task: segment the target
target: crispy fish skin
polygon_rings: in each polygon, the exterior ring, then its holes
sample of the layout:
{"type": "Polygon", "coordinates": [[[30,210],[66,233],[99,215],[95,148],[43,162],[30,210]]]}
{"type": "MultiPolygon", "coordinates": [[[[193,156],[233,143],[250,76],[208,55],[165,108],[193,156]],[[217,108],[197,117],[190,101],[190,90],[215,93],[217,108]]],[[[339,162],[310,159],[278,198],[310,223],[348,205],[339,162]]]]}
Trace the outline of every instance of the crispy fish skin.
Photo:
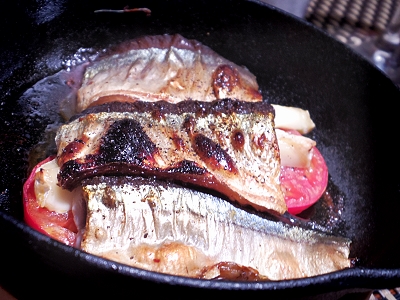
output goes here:
{"type": "Polygon", "coordinates": [[[88,206],[88,213],[86,229],[81,245],[84,251],[136,267],[159,272],[192,277],[204,277],[204,269],[219,263],[233,263],[257,270],[261,279],[280,280],[306,277],[323,274],[350,267],[349,252],[350,240],[332,236],[266,219],[260,215],[239,208],[215,196],[181,187],[170,183],[136,177],[115,177],[109,178],[102,177],[83,181],[84,196],[88,206]]]}
{"type": "Polygon", "coordinates": [[[96,175],[127,175],[138,174],[176,180],[211,189],[243,205],[250,205],[259,210],[283,214],[287,208],[279,183],[280,169],[279,151],[274,129],[274,112],[272,106],[264,102],[244,102],[227,99],[213,102],[190,101],[173,104],[164,101],[153,103],[144,102],[107,104],[94,110],[103,112],[85,114],[60,128],[56,136],[58,165],[60,165],[59,182],[62,187],[72,190],[82,179],[96,175]]]}
{"type": "Polygon", "coordinates": [[[156,101],[163,100],[173,103],[193,99],[200,99],[204,101],[212,101],[218,99],[229,98],[250,101],[261,101],[262,97],[258,90],[258,86],[255,76],[244,67],[239,66],[219,55],[208,47],[195,40],[186,39],[178,34],[175,35],[162,35],[142,37],[122,44],[109,49],[90,65],[86,70],[82,85],[78,92],[77,105],[78,113],[91,106],[110,101],[110,96],[114,101],[117,96],[119,101],[156,101]]]}

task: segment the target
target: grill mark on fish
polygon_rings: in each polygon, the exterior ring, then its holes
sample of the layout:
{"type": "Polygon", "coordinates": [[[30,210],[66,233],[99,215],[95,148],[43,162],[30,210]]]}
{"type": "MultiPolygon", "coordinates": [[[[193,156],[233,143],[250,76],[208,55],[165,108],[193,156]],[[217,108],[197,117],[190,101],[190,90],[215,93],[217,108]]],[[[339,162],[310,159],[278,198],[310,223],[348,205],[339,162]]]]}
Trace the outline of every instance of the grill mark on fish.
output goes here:
{"type": "Polygon", "coordinates": [[[282,214],[287,210],[279,183],[280,168],[279,151],[273,125],[274,113],[273,107],[265,102],[244,102],[225,99],[212,102],[189,101],[172,104],[164,101],[153,103],[145,102],[123,103],[111,103],[89,109],[59,129],[56,138],[60,165],[59,182],[62,187],[72,190],[84,178],[97,175],[129,175],[156,176],[160,178],[180,181],[216,191],[231,200],[236,201],[243,205],[251,205],[260,210],[268,210],[274,213],[282,214]],[[65,157],[63,149],[70,148],[69,144],[78,139],[87,139],[86,146],[65,157]],[[154,111],[158,111],[157,118],[153,119],[154,111]]]}
{"type": "Polygon", "coordinates": [[[226,151],[223,150],[220,145],[212,141],[212,140],[201,134],[197,134],[194,138],[193,146],[195,151],[198,155],[206,164],[211,170],[227,171],[227,176],[231,176],[228,174],[238,175],[238,171],[233,160],[226,151]]]}
{"type": "Polygon", "coordinates": [[[155,163],[154,156],[157,152],[157,148],[156,146],[145,133],[142,127],[137,121],[130,119],[123,119],[114,122],[112,124],[100,143],[99,155],[94,157],[97,159],[96,164],[104,164],[112,162],[119,162],[142,165],[149,165],[155,163]]]}
{"type": "MultiPolygon", "coordinates": [[[[239,208],[215,196],[181,187],[172,183],[150,178],[119,177],[97,177],[84,180],[83,185],[84,194],[88,204],[88,214],[86,230],[81,245],[84,251],[133,266],[159,272],[192,277],[214,276],[217,268],[232,263],[257,270],[261,276],[252,279],[263,278],[274,280],[291,279],[318,275],[350,267],[349,252],[350,240],[270,220],[260,213],[256,214],[247,209],[239,208]],[[108,200],[110,193],[114,202],[111,208],[108,200]]],[[[230,271],[235,272],[235,267],[230,271]]]]}
{"type": "Polygon", "coordinates": [[[239,75],[236,70],[235,70],[230,66],[226,65],[222,65],[217,67],[213,74],[212,73],[214,94],[217,99],[221,99],[229,97],[232,92],[236,86],[240,85],[240,79],[239,75]]]}
{"type": "MultiPolygon", "coordinates": [[[[130,112],[145,113],[152,112],[151,117],[158,120],[161,120],[165,114],[177,114],[189,113],[193,114],[193,120],[190,122],[196,122],[196,118],[211,114],[218,115],[224,114],[229,115],[233,113],[242,114],[260,113],[261,114],[271,114],[274,118],[274,110],[272,106],[266,102],[256,102],[240,101],[233,99],[228,98],[209,102],[192,100],[184,101],[174,104],[164,101],[153,102],[139,101],[130,103],[117,101],[113,101],[89,108],[71,117],[70,121],[73,121],[87,115],[102,112],[130,112]]],[[[113,96],[114,98],[118,98],[118,96],[113,96]]]]}

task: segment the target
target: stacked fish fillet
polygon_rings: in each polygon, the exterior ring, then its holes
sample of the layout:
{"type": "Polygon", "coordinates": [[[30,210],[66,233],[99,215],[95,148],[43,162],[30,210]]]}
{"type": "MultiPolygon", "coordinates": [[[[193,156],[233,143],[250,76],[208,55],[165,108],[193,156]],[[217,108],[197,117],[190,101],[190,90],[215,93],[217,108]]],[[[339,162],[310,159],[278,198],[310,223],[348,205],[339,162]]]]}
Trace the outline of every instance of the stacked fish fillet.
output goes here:
{"type": "MultiPolygon", "coordinates": [[[[76,246],[90,253],[143,269],[177,275],[209,279],[250,280],[280,280],[318,275],[350,267],[349,253],[350,241],[274,221],[267,216],[283,214],[287,210],[279,179],[281,164],[293,158],[292,142],[300,145],[295,156],[299,161],[308,159],[309,149],[316,143],[304,137],[299,140],[288,140],[278,128],[285,108],[262,101],[255,76],[246,69],[227,60],[199,42],[186,39],[179,35],[145,36],[109,49],[86,68],[82,86],[78,92],[77,115],[59,129],[56,137],[58,182],[64,188],[80,196],[71,198],[71,202],[81,234],[76,246]],[[84,198],[84,215],[80,212],[84,198]]],[[[303,120],[292,126],[301,133],[314,127],[306,111],[294,114],[303,120]]]]}

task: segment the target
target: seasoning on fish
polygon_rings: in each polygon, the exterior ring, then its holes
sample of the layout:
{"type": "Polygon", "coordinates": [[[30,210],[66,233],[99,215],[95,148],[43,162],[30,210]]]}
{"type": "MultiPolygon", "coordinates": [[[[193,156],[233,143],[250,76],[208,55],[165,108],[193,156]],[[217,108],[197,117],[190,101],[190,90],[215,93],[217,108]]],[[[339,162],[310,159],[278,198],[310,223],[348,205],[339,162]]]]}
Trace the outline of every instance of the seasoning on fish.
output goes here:
{"type": "Polygon", "coordinates": [[[78,92],[77,111],[80,112],[88,107],[111,101],[157,101],[162,100],[174,103],[186,100],[197,99],[203,101],[213,101],[217,99],[231,98],[246,101],[261,101],[262,97],[255,77],[247,68],[239,66],[219,55],[210,48],[195,40],[189,40],[176,33],[176,35],[145,36],[120,44],[109,49],[99,56],[86,70],[82,85],[78,92]]]}
{"type": "Polygon", "coordinates": [[[60,166],[59,181],[62,187],[72,190],[85,178],[100,175],[132,175],[151,176],[188,183],[195,186],[209,189],[243,205],[250,205],[259,210],[282,214],[287,210],[279,182],[280,170],[279,150],[273,124],[274,112],[272,106],[265,102],[243,102],[226,99],[212,102],[186,101],[174,104],[163,101],[153,102],[109,103],[90,109],[59,129],[56,137],[58,165],[60,166]]]}
{"type": "Polygon", "coordinates": [[[254,211],[239,208],[215,196],[166,182],[138,177],[96,177],[83,181],[84,197],[87,203],[87,223],[81,246],[84,251],[122,263],[152,271],[199,278],[213,279],[218,278],[234,280],[281,280],[314,276],[350,267],[349,252],[350,241],[344,238],[336,237],[267,219],[264,214],[258,214],[254,211]]]}
{"type": "MultiPolygon", "coordinates": [[[[214,101],[220,99],[229,98],[235,100],[254,102],[263,100],[256,78],[247,68],[237,65],[221,56],[208,47],[195,40],[189,40],[178,34],[174,35],[161,35],[140,37],[117,45],[106,50],[93,62],[87,65],[82,84],[78,92],[75,112],[80,112],[86,108],[114,101],[126,102],[143,101],[153,102],[162,100],[173,103],[189,100],[214,101]]],[[[275,128],[293,129],[305,134],[312,130],[315,126],[307,110],[273,104],[275,111],[275,128]]],[[[293,141],[286,139],[278,142],[283,145],[281,152],[282,164],[292,167],[297,165],[290,165],[293,161],[305,163],[300,167],[308,166],[310,162],[309,152],[310,148],[304,146],[308,141],[294,143],[297,147],[292,147],[293,141]]],[[[307,139],[301,136],[296,139],[307,139]]]]}
{"type": "Polygon", "coordinates": [[[93,254],[146,270],[205,279],[220,279],[245,281],[294,279],[319,275],[350,267],[350,240],[283,223],[280,215],[296,206],[286,205],[283,192],[289,192],[294,200],[301,199],[310,190],[292,190],[305,179],[314,192],[314,201],[326,186],[323,174],[327,175],[323,159],[317,160],[316,142],[299,134],[307,134],[315,125],[306,110],[269,104],[263,100],[255,76],[246,69],[231,62],[197,41],[186,39],[179,35],[161,35],[137,38],[102,52],[95,60],[82,66],[85,70],[77,97],[67,99],[73,104],[64,115],[73,118],[57,131],[57,158],[49,157],[37,166],[24,186],[25,216],[31,226],[58,240],[93,254]]]}

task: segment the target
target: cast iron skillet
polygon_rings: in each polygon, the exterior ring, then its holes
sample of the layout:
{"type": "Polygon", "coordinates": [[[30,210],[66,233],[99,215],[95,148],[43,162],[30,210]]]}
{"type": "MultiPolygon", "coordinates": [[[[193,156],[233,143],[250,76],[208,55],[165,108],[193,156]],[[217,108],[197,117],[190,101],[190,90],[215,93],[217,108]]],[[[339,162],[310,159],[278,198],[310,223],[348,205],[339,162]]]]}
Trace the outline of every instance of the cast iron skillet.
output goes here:
{"type": "Polygon", "coordinates": [[[193,296],[240,296],[309,297],[338,298],[346,294],[400,286],[399,224],[398,215],[400,208],[397,148],[397,103],[400,99],[400,91],[379,71],[343,45],[305,22],[258,2],[215,0],[177,1],[90,1],[58,0],[54,1],[16,1],[8,4],[13,7],[1,10],[0,115],[0,152],[2,172],[0,180],[0,260],[0,284],[18,298],[96,296],[134,297],[143,291],[148,296],[188,297],[193,296]],[[101,259],[61,244],[28,228],[23,222],[21,194],[22,185],[27,175],[27,153],[38,142],[49,120],[44,116],[36,115],[29,118],[23,114],[24,108],[18,100],[24,92],[39,80],[62,69],[63,63],[81,48],[101,49],[116,43],[143,35],[177,33],[187,38],[198,40],[232,61],[246,66],[256,75],[264,97],[270,102],[298,106],[309,110],[317,126],[312,136],[326,159],[330,172],[330,188],[333,196],[343,201],[343,209],[335,212],[340,221],[332,230],[353,240],[352,257],[358,258],[356,268],[311,278],[274,282],[252,283],[196,280],[152,273],[101,259]],[[141,13],[94,13],[100,9],[122,9],[126,6],[151,8],[151,17],[141,13]]]}

